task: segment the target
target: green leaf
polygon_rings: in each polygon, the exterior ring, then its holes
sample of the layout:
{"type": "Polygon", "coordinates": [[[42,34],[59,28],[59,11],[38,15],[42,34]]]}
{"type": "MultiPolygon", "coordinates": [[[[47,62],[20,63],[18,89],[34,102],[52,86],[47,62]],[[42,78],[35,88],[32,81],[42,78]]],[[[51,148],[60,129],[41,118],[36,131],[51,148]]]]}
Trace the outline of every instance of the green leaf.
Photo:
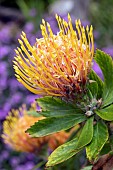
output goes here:
{"type": "Polygon", "coordinates": [[[100,155],[104,155],[109,153],[111,151],[111,147],[109,142],[107,141],[103,147],[100,153],[100,155]]]}
{"type": "Polygon", "coordinates": [[[91,142],[93,135],[93,121],[94,117],[93,116],[89,118],[88,118],[80,134],[77,144],[77,148],[80,148],[86,145],[91,142]]]}
{"type": "Polygon", "coordinates": [[[77,138],[76,138],[64,144],[59,147],[50,155],[49,160],[47,164],[47,166],[53,166],[66,160],[70,158],[77,153],[86,145],[90,142],[93,136],[93,117],[89,117],[91,118],[88,118],[84,126],[78,139],[77,141],[77,138]]]}
{"type": "Polygon", "coordinates": [[[87,166],[87,167],[80,169],[83,170],[92,170],[92,167],[94,166],[87,166]]]}
{"type": "Polygon", "coordinates": [[[59,98],[48,96],[45,97],[36,99],[38,100],[37,101],[39,105],[42,109],[42,110],[41,114],[46,117],[54,117],[66,115],[69,115],[73,113],[74,114],[79,113],[83,113],[83,111],[76,106],[70,103],[67,103],[59,98]]]}
{"type": "Polygon", "coordinates": [[[97,99],[100,99],[102,97],[103,89],[103,85],[104,85],[102,80],[100,78],[95,72],[94,70],[91,70],[89,75],[89,79],[92,80],[96,81],[98,85],[98,88],[97,99]]]}
{"type": "Polygon", "coordinates": [[[103,94],[102,99],[103,97],[103,102],[102,107],[104,107],[112,103],[113,101],[113,61],[111,57],[107,54],[106,54],[103,52],[99,50],[97,50],[95,56],[94,60],[95,60],[100,67],[103,73],[104,77],[104,85],[103,94]]]}
{"type": "Polygon", "coordinates": [[[27,130],[28,133],[33,137],[40,137],[48,135],[53,133],[58,132],[62,130],[66,130],[70,128],[79,123],[84,122],[82,121],[86,120],[86,116],[82,114],[71,114],[69,115],[56,117],[52,117],[41,120],[40,120],[37,122],[32,126],[28,129],[27,130]]]}
{"type": "Polygon", "coordinates": [[[65,161],[72,157],[73,156],[81,150],[82,149],[77,149],[76,151],[77,138],[74,139],[60,146],[54,151],[53,151],[51,155],[49,156],[48,161],[46,165],[48,167],[53,166],[60,163],[65,161]]]}
{"type": "Polygon", "coordinates": [[[108,130],[106,125],[101,121],[99,123],[98,121],[94,127],[94,134],[92,140],[90,144],[86,146],[86,152],[87,156],[90,161],[94,160],[94,162],[97,158],[101,150],[108,139],[108,130]]]}
{"type": "Polygon", "coordinates": [[[27,111],[27,113],[29,116],[38,117],[42,117],[42,115],[36,111],[27,111]]]}
{"type": "Polygon", "coordinates": [[[108,121],[112,121],[113,119],[113,104],[105,108],[99,110],[95,110],[96,114],[102,118],[103,119],[108,121]]]}
{"type": "MultiPolygon", "coordinates": [[[[113,134],[110,134],[109,141],[112,152],[113,150],[113,134]]],[[[113,121],[110,125],[112,131],[113,123],[113,121]]]]}
{"type": "Polygon", "coordinates": [[[97,97],[98,91],[98,85],[96,81],[92,80],[88,85],[88,90],[89,90],[91,94],[90,93],[91,99],[92,99],[97,97]]]}

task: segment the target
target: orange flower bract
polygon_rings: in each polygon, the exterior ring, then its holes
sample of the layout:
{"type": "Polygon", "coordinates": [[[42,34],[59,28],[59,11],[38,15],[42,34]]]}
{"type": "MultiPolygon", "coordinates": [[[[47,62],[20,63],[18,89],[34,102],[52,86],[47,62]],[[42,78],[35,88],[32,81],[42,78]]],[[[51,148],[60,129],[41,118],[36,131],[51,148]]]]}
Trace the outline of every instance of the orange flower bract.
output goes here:
{"type": "Polygon", "coordinates": [[[39,39],[36,39],[36,42],[34,46],[31,46],[27,38],[25,33],[23,31],[21,36],[22,40],[19,40],[20,46],[16,51],[16,55],[14,63],[14,67],[16,74],[17,79],[29,90],[34,93],[37,94],[53,96],[66,96],[68,92],[71,94],[75,94],[80,92],[82,87],[86,84],[87,80],[87,76],[91,69],[93,56],[94,52],[93,31],[92,25],[89,29],[88,25],[85,29],[82,25],[79,19],[75,23],[76,29],[73,28],[71,18],[68,14],[68,23],[56,15],[57,20],[59,28],[59,33],[56,35],[54,35],[50,26],[50,25],[43,20],[42,21],[41,29],[43,38],[39,39]]]}

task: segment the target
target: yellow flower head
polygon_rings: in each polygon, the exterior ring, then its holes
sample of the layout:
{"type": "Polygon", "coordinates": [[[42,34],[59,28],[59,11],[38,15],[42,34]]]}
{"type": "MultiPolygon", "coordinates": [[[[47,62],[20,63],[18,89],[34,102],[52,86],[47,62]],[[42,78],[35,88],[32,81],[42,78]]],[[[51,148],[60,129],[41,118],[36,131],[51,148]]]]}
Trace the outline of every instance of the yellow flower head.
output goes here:
{"type": "Polygon", "coordinates": [[[92,25],[89,29],[88,25],[85,29],[82,25],[79,19],[75,23],[76,29],[73,28],[70,15],[68,15],[68,22],[56,15],[57,20],[59,28],[59,33],[56,35],[54,35],[50,26],[50,25],[43,20],[42,21],[41,29],[43,38],[39,39],[36,39],[36,42],[34,46],[31,46],[27,38],[25,33],[23,31],[21,36],[22,40],[19,40],[20,46],[16,51],[16,55],[14,63],[14,67],[16,74],[17,79],[28,89],[32,92],[36,94],[55,96],[66,96],[69,94],[75,94],[80,93],[87,80],[87,76],[90,71],[92,64],[92,60],[94,52],[93,31],[92,25]]]}
{"type": "MultiPolygon", "coordinates": [[[[30,152],[37,153],[37,151],[40,151],[43,146],[46,145],[52,150],[53,150],[60,145],[64,143],[68,139],[72,132],[73,131],[67,132],[63,131],[53,134],[43,137],[35,138],[31,138],[29,134],[24,132],[36,122],[39,120],[44,119],[44,117],[34,117],[30,116],[27,114],[27,110],[25,105],[24,105],[18,110],[14,110],[14,109],[10,112],[9,113],[5,120],[3,124],[3,131],[2,138],[3,138],[5,143],[9,145],[12,149],[17,150],[15,151],[30,152]]],[[[33,103],[31,108],[29,109],[32,110],[36,110],[36,103],[33,103]]]]}
{"type": "Polygon", "coordinates": [[[27,113],[25,105],[18,110],[11,110],[13,111],[8,113],[10,114],[6,117],[6,119],[3,124],[3,133],[2,137],[3,137],[5,143],[12,147],[14,150],[26,152],[37,152],[40,147],[48,141],[48,137],[38,138],[31,138],[29,134],[24,132],[37,121],[43,118],[44,117],[38,117],[38,118],[27,115],[27,113]]]}

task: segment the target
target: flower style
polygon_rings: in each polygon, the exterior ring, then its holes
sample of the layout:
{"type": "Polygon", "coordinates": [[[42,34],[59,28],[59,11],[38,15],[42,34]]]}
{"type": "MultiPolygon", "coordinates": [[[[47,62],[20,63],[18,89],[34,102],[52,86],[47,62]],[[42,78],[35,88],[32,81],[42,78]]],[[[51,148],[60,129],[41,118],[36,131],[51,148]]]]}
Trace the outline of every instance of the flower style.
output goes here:
{"type": "Polygon", "coordinates": [[[59,33],[56,35],[54,35],[50,26],[50,25],[43,20],[42,21],[41,29],[43,38],[39,39],[36,39],[36,42],[34,46],[31,46],[27,38],[25,33],[23,31],[21,36],[22,40],[19,39],[20,47],[15,50],[17,55],[16,55],[14,63],[14,67],[18,81],[22,83],[27,89],[36,94],[40,94],[44,96],[46,95],[53,96],[67,96],[71,94],[75,95],[81,92],[87,81],[87,76],[91,69],[93,56],[94,52],[93,31],[92,25],[89,29],[88,25],[86,28],[82,27],[80,20],[75,21],[76,29],[75,31],[73,27],[70,15],[68,15],[68,22],[62,19],[57,15],[56,16],[59,28],[59,33]]]}
{"type": "MultiPolygon", "coordinates": [[[[18,109],[20,110],[15,110],[13,109],[6,118],[6,119],[3,124],[3,131],[2,138],[3,138],[5,143],[15,150],[25,152],[30,152],[37,153],[37,151],[40,151],[43,146],[46,145],[52,150],[53,150],[63,143],[68,139],[72,132],[73,131],[67,132],[63,131],[53,134],[43,137],[35,138],[31,138],[29,134],[24,132],[36,122],[45,118],[41,116],[39,117],[34,117],[30,116],[27,114],[27,110],[25,105],[18,109]]],[[[36,103],[33,103],[31,106],[30,110],[36,110],[36,103]]]]}

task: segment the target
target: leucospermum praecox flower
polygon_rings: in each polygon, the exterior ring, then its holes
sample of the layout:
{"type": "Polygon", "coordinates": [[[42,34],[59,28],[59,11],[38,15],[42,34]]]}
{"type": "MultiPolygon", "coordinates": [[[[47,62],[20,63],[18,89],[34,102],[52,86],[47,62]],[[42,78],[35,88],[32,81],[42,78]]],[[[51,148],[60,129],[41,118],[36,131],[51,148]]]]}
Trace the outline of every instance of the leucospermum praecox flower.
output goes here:
{"type": "Polygon", "coordinates": [[[31,138],[29,134],[24,132],[37,121],[42,119],[42,117],[38,117],[38,118],[27,115],[27,113],[26,106],[24,105],[18,110],[14,110],[14,109],[10,112],[9,113],[5,120],[3,124],[3,133],[2,138],[3,138],[5,143],[9,145],[9,146],[15,150],[19,151],[28,152],[34,152],[38,150],[41,146],[47,142],[47,137],[43,138],[31,138]]]}
{"type": "MultiPolygon", "coordinates": [[[[41,150],[42,147],[43,149],[43,146],[48,145],[48,147],[52,150],[53,150],[57,147],[65,142],[71,134],[72,132],[73,131],[67,132],[63,131],[50,135],[43,137],[35,138],[31,138],[29,134],[24,132],[36,122],[45,118],[41,116],[40,117],[36,117],[30,116],[27,114],[27,110],[25,105],[24,104],[21,108],[14,110],[14,109],[10,112],[9,113],[5,120],[3,124],[3,131],[2,138],[3,138],[5,143],[11,147],[13,149],[17,151],[27,152],[31,152],[36,153],[41,150]]],[[[33,107],[32,106],[33,111],[35,109],[36,111],[36,108],[33,108],[36,106],[34,102],[32,105],[33,107]]]]}
{"type": "Polygon", "coordinates": [[[88,26],[85,28],[82,26],[80,20],[77,20],[75,23],[76,29],[73,28],[71,18],[68,14],[68,22],[67,22],[56,15],[57,20],[59,28],[59,32],[55,36],[53,33],[50,25],[43,20],[42,21],[41,29],[43,38],[39,39],[36,39],[36,42],[34,46],[31,46],[27,38],[25,33],[23,31],[21,36],[22,40],[19,39],[20,47],[15,50],[17,55],[16,55],[14,63],[14,67],[16,74],[17,79],[28,89],[32,92],[36,94],[46,95],[53,96],[67,96],[68,94],[73,95],[80,93],[83,87],[87,81],[87,76],[90,71],[92,64],[92,60],[94,52],[93,32],[93,28],[88,26]]]}

